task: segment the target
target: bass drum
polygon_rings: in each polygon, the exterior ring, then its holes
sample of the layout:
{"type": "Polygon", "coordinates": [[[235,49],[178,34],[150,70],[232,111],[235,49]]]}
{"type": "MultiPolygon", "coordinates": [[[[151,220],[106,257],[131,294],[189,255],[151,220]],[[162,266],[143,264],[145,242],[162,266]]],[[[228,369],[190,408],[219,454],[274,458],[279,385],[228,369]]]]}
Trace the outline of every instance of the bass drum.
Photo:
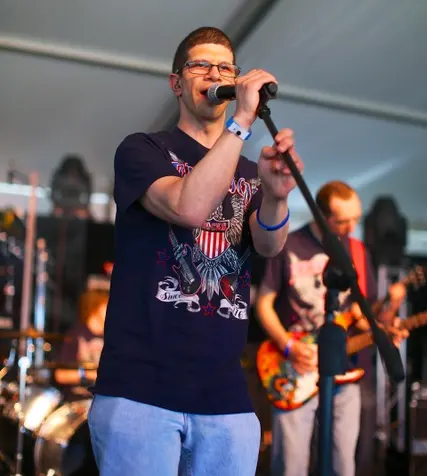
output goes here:
{"type": "Polygon", "coordinates": [[[86,399],[64,404],[49,415],[37,433],[34,453],[36,476],[99,476],[92,449],[87,418],[92,399],[86,399]]]}

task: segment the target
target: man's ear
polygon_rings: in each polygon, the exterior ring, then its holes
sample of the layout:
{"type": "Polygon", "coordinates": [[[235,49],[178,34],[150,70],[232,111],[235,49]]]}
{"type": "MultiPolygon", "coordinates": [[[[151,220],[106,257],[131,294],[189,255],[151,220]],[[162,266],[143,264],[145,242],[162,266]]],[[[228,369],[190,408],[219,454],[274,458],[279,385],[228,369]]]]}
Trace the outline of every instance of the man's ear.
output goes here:
{"type": "Polygon", "coordinates": [[[179,97],[182,95],[181,91],[181,87],[180,80],[179,76],[175,74],[171,74],[169,78],[170,87],[176,96],[179,97]]]}

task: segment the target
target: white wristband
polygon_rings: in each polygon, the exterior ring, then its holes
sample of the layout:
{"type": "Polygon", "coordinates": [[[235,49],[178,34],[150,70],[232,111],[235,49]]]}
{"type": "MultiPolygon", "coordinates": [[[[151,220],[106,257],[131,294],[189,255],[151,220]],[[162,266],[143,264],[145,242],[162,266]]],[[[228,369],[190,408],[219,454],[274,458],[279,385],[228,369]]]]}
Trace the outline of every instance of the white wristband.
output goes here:
{"type": "Polygon", "coordinates": [[[252,132],[245,129],[235,122],[233,117],[232,117],[226,122],[226,127],[229,131],[233,133],[243,140],[247,140],[252,134],[252,132]]]}

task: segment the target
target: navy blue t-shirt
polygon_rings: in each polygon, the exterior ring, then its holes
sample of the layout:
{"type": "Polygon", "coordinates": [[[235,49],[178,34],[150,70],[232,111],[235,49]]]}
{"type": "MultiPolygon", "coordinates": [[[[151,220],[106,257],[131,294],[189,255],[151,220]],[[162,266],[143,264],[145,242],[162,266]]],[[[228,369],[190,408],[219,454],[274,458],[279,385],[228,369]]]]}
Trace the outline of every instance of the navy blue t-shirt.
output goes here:
{"type": "Polygon", "coordinates": [[[115,233],[115,260],[105,327],[104,345],[94,393],[127,398],[175,411],[203,414],[239,413],[252,411],[245,378],[240,363],[247,336],[249,306],[251,237],[248,222],[249,217],[261,202],[260,182],[257,176],[257,165],[244,157],[240,158],[236,174],[226,197],[201,228],[193,230],[170,224],[152,215],[141,206],[139,199],[153,182],[164,176],[185,176],[204,156],[209,150],[176,127],[173,131],[153,134],[138,133],[129,136],[120,144],[115,157],[115,184],[114,195],[117,206],[115,233]]]}

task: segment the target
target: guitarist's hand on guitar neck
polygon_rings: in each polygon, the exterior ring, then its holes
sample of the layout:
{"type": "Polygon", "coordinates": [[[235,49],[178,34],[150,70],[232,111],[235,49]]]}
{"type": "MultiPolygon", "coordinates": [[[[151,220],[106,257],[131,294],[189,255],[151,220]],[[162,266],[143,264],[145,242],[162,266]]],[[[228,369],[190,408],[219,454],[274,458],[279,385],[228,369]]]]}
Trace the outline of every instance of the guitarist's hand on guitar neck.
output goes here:
{"type": "Polygon", "coordinates": [[[294,340],[289,352],[289,359],[292,363],[295,370],[298,374],[303,375],[309,372],[314,372],[317,368],[318,362],[317,345],[313,344],[308,344],[300,341],[294,340]]]}
{"type": "Polygon", "coordinates": [[[389,334],[392,339],[395,346],[398,347],[402,341],[402,340],[406,339],[409,335],[409,334],[408,330],[401,327],[401,321],[398,317],[394,317],[392,325],[384,325],[385,331],[389,334]]]}

